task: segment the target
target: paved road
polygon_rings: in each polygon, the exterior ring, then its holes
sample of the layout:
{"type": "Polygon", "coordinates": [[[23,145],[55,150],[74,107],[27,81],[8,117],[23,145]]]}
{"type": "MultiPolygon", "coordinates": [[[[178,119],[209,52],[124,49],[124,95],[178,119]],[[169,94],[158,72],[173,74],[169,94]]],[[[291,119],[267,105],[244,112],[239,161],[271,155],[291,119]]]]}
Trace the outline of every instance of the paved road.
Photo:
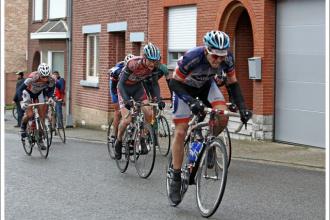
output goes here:
{"type": "MultiPolygon", "coordinates": [[[[168,205],[165,188],[165,175],[166,159],[159,156],[156,161],[155,169],[149,179],[145,180],[138,177],[133,166],[130,166],[126,174],[120,174],[116,167],[115,162],[108,158],[106,145],[98,143],[81,142],[76,140],[70,140],[64,145],[55,140],[48,159],[41,159],[38,150],[34,151],[31,157],[26,156],[16,134],[6,132],[5,149],[5,212],[6,220],[43,219],[89,219],[154,219],[201,219],[195,201],[195,187],[190,187],[183,201],[177,208],[173,208],[168,205]]],[[[250,220],[263,219],[314,219],[324,219],[325,209],[325,173],[323,172],[233,160],[230,169],[225,195],[219,209],[211,219],[234,220],[241,219],[250,220]]]]}

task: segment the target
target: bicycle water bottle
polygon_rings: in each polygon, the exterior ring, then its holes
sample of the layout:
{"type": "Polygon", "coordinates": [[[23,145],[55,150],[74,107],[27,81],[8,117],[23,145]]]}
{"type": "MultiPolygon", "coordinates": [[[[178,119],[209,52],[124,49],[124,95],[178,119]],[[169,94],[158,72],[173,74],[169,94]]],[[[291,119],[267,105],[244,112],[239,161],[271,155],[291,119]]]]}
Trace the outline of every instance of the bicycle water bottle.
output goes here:
{"type": "Polygon", "coordinates": [[[189,163],[194,166],[196,161],[197,161],[198,156],[202,149],[202,144],[203,146],[202,142],[195,140],[197,141],[192,142],[190,146],[189,155],[189,163]]]}

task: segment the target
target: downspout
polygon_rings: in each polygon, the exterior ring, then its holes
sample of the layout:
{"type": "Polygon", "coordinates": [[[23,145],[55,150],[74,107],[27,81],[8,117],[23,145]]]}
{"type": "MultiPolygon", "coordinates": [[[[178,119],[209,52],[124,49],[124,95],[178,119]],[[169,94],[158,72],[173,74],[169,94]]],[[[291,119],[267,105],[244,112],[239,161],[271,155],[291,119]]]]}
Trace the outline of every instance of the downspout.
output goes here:
{"type": "Polygon", "coordinates": [[[72,116],[72,104],[70,99],[71,97],[71,83],[72,55],[72,0],[67,0],[67,16],[69,37],[67,40],[67,74],[66,93],[66,127],[68,128],[73,127],[72,116]]]}

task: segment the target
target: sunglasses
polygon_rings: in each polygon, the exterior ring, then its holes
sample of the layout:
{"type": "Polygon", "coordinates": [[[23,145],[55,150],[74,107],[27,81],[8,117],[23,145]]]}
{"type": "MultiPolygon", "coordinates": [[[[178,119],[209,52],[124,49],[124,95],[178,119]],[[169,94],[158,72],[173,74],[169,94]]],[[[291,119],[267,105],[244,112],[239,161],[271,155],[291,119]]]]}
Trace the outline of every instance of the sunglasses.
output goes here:
{"type": "Polygon", "coordinates": [[[226,57],[224,56],[223,56],[213,53],[208,49],[210,48],[206,48],[207,52],[211,57],[211,58],[215,60],[221,58],[226,57]]]}

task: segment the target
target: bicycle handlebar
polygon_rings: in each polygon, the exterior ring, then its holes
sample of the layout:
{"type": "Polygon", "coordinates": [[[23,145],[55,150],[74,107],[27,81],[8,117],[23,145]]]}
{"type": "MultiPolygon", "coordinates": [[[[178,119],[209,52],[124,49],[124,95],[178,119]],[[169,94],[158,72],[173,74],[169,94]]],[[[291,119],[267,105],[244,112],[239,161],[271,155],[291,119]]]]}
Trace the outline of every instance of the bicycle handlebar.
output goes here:
{"type": "MultiPolygon", "coordinates": [[[[209,108],[205,108],[204,111],[205,112],[208,114],[215,113],[221,115],[236,117],[240,117],[240,115],[239,113],[233,112],[226,110],[222,110],[209,108]]],[[[199,127],[204,127],[208,125],[208,123],[206,122],[198,122],[194,127],[194,128],[199,127]]],[[[188,124],[190,126],[191,126],[195,123],[198,118],[197,114],[196,116],[195,114],[193,118],[188,124]]],[[[237,133],[241,130],[244,124],[242,121],[240,124],[234,132],[237,133]]]]}

